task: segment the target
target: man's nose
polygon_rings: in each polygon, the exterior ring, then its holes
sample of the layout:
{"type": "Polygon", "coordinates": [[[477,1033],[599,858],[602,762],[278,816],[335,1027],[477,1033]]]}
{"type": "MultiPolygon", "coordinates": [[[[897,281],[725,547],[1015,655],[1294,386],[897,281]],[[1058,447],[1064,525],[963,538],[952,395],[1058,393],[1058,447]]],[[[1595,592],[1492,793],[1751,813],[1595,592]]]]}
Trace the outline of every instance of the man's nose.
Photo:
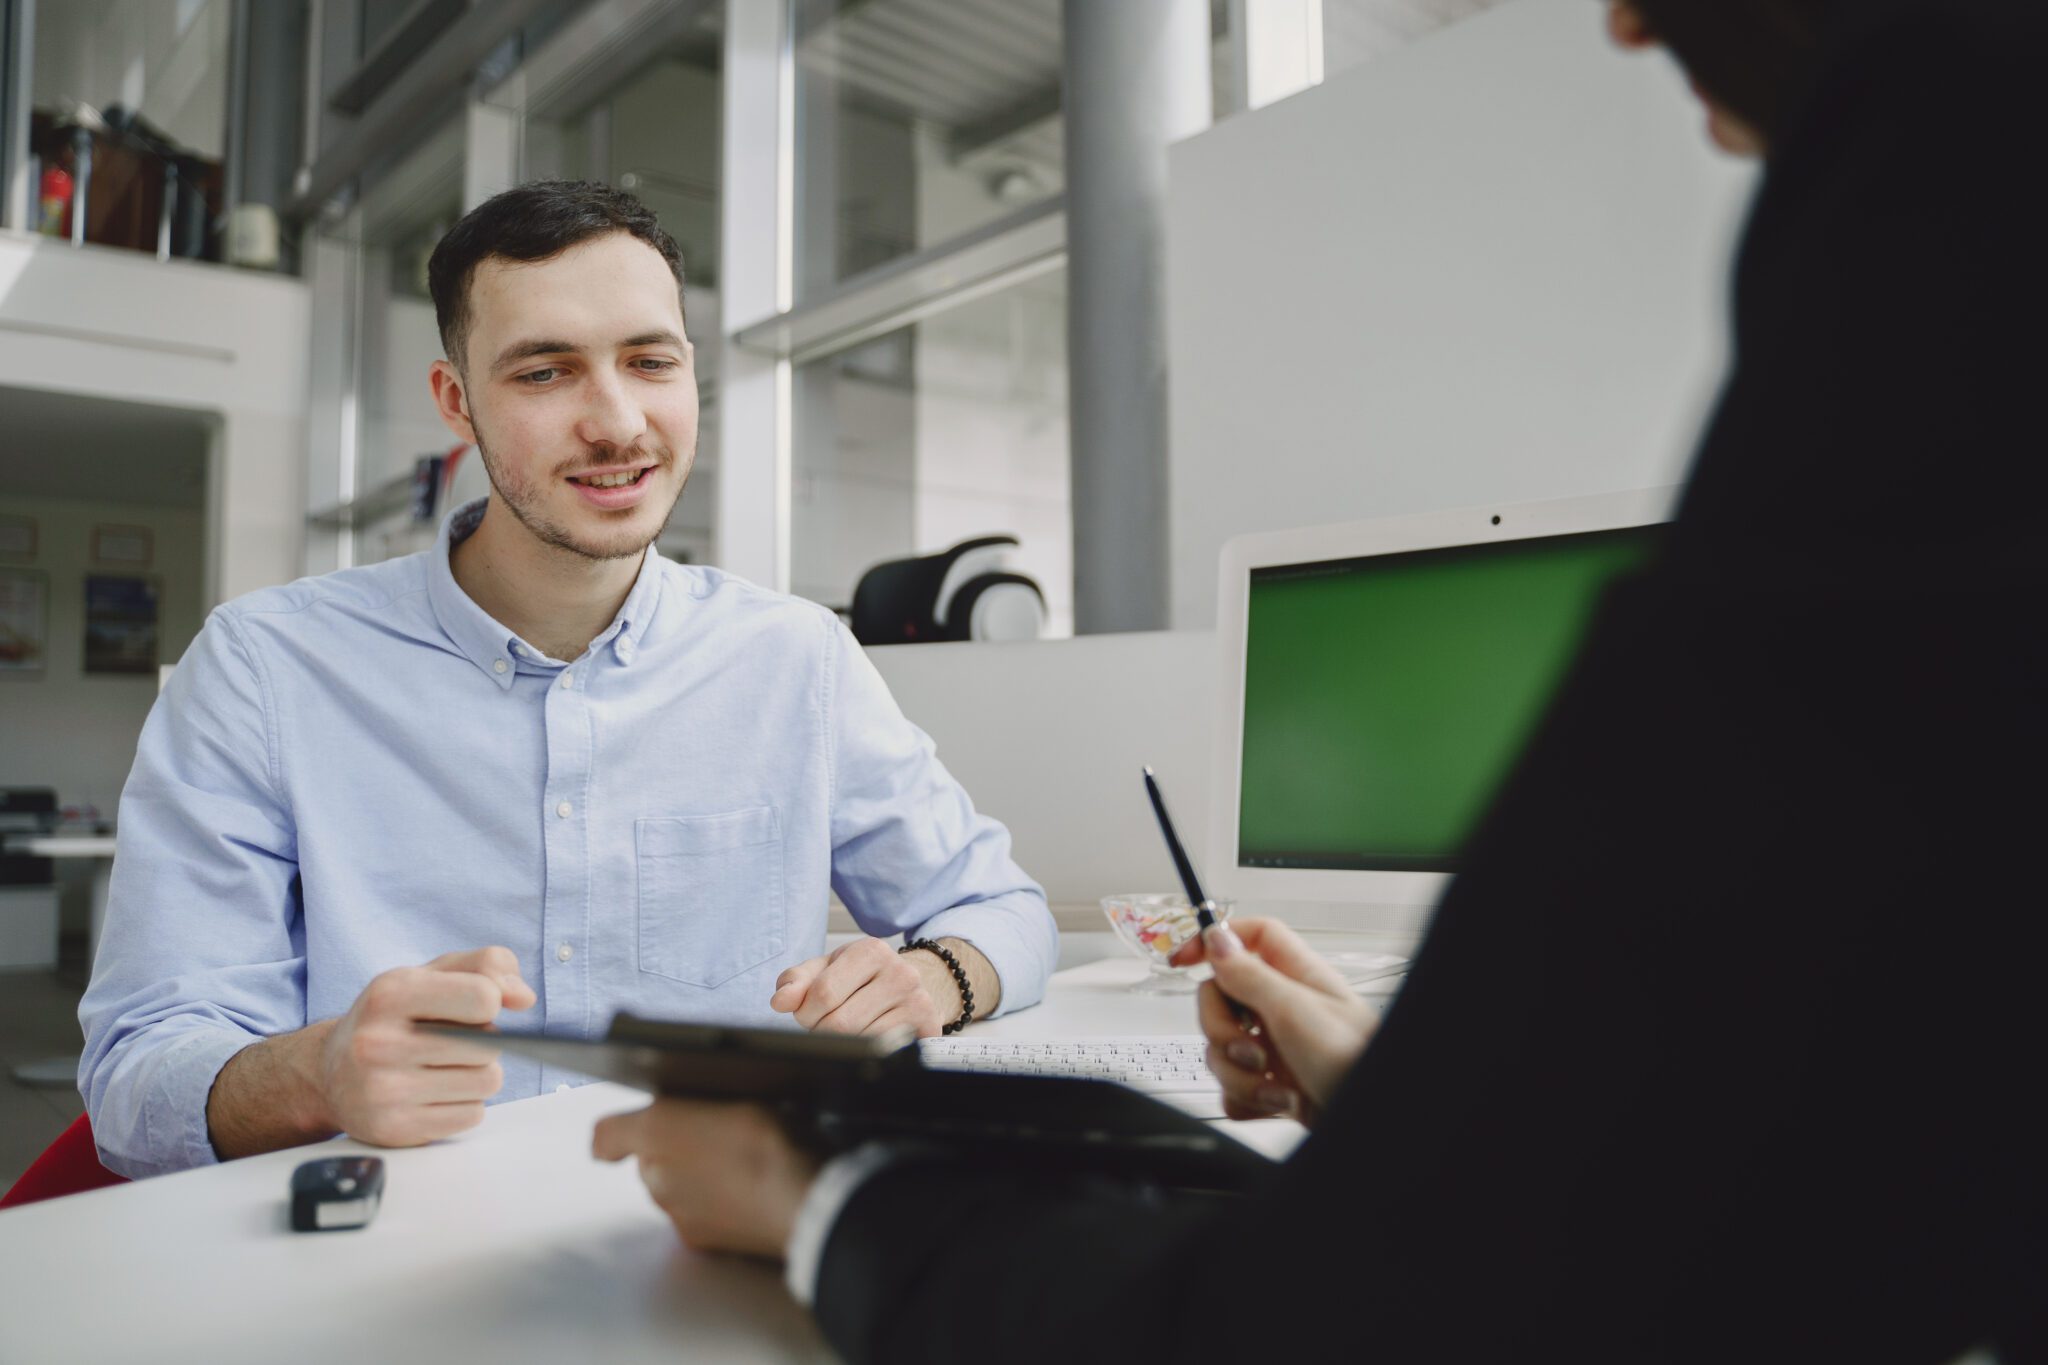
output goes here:
{"type": "Polygon", "coordinates": [[[588,395],[587,405],[579,421],[577,435],[589,443],[623,451],[638,441],[647,431],[646,414],[627,391],[620,377],[614,374],[600,373],[586,391],[588,395]]]}

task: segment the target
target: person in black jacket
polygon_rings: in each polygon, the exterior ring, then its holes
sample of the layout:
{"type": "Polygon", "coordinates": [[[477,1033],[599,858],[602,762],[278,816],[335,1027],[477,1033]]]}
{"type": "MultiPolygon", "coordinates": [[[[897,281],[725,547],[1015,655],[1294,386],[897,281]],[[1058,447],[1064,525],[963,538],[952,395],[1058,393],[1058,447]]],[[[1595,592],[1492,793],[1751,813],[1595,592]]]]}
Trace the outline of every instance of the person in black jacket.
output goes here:
{"type": "Polygon", "coordinates": [[[2013,1362],[2048,1360],[2048,1129],[2035,1093],[2048,1069],[2048,917],[2035,873],[2048,745],[2040,363],[2047,237],[2032,204],[2041,162],[2037,67],[2048,44],[2043,7],[2020,0],[1637,0],[1610,12],[1624,42],[1667,41],[1713,103],[1716,138],[1767,151],[1767,171],[1736,270],[1735,363],[1661,558],[1608,592],[1567,680],[1467,847],[1403,990],[1377,1030],[1284,929],[1255,923],[1206,944],[1223,986],[1266,1013],[1261,1035],[1241,1033],[1212,992],[1202,1002],[1215,1065],[1238,1112],[1296,1111],[1313,1131],[1265,1187],[1222,1206],[1022,1181],[1013,1172],[868,1152],[813,1170],[757,1110],[666,1102],[600,1126],[599,1155],[638,1155],[649,1187],[692,1245],[784,1254],[831,1343],[851,1362],[1273,1359],[1944,1362],[1985,1347],[2013,1362]]]}

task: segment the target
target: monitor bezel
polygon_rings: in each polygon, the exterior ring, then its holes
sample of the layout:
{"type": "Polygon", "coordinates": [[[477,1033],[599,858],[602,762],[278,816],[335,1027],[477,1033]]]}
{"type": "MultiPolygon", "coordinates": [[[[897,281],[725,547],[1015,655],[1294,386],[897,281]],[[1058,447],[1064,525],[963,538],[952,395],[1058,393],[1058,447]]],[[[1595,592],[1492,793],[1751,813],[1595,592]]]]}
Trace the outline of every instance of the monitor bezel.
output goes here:
{"type": "Polygon", "coordinates": [[[1672,486],[1531,502],[1483,504],[1437,512],[1238,536],[1226,543],[1220,555],[1218,603],[1219,717],[1207,861],[1217,893],[1234,897],[1240,904],[1281,902],[1426,908],[1434,903],[1453,874],[1433,872],[1242,867],[1238,843],[1246,638],[1250,579],[1253,570],[1663,524],[1671,520],[1681,489],[1672,486]]]}

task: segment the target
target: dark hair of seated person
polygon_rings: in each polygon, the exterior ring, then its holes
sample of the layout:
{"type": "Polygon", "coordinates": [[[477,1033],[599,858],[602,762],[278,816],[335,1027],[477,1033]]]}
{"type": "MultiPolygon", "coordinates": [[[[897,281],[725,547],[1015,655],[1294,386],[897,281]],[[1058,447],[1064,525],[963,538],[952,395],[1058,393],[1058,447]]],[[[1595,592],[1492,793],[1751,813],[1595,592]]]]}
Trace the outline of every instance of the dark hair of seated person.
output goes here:
{"type": "Polygon", "coordinates": [[[1821,57],[1823,31],[1836,0],[1632,0],[1635,7],[1696,82],[1770,140],[1782,132],[1788,106],[1812,78],[1821,57]]]}
{"type": "Polygon", "coordinates": [[[428,284],[446,357],[461,369],[469,323],[469,289],[477,266],[493,257],[527,264],[549,260],[585,242],[615,233],[626,233],[653,248],[668,265],[680,291],[685,279],[681,249],[650,210],[629,193],[598,182],[553,180],[528,183],[495,195],[465,215],[441,239],[429,259],[428,284]]]}

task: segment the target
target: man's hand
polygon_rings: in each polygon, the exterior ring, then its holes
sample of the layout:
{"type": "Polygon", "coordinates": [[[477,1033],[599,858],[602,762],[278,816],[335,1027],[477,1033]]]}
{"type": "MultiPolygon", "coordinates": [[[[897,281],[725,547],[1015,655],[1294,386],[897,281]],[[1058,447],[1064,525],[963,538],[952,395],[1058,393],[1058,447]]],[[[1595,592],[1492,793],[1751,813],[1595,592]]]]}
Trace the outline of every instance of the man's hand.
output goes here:
{"type": "Polygon", "coordinates": [[[502,946],[445,955],[424,966],[393,969],[374,978],[328,1035],[321,1056],[321,1086],[338,1128],[361,1141],[392,1147],[417,1146],[467,1129],[482,1121],[485,1101],[503,1086],[503,1072],[495,1057],[464,1041],[423,1034],[413,1025],[427,1021],[483,1026],[493,1024],[502,1009],[523,1010],[535,1004],[536,995],[520,976],[516,957],[502,946]]]}
{"type": "Polygon", "coordinates": [[[900,1025],[911,1027],[919,1037],[939,1037],[945,1024],[960,1016],[961,1006],[957,985],[943,962],[927,952],[899,954],[881,939],[865,938],[789,968],[780,975],[769,1005],[779,1013],[792,1013],[806,1029],[845,1033],[878,1033],[900,1025]],[[935,975],[920,963],[928,962],[937,968],[935,975]]]}
{"type": "Polygon", "coordinates": [[[416,1020],[490,1025],[502,1009],[523,1010],[537,999],[519,975],[516,957],[504,946],[445,955],[424,966],[393,969],[372,980],[345,1015],[252,1045],[233,1056],[218,1076],[206,1102],[209,1134],[216,1152],[224,1160],[321,1140],[341,1131],[366,1142],[389,1146],[418,1145],[471,1127],[481,1120],[484,1102],[501,1087],[503,1078],[494,1053],[483,1053],[475,1045],[421,1034],[413,1026],[416,1020]]]}
{"type": "Polygon", "coordinates": [[[700,1251],[726,1251],[780,1258],[817,1170],[815,1161],[798,1150],[766,1110],[751,1105],[660,1099],[646,1109],[601,1119],[593,1136],[593,1155],[609,1162],[637,1156],[640,1176],[657,1205],[669,1216],[685,1244],[700,1251]]]}

